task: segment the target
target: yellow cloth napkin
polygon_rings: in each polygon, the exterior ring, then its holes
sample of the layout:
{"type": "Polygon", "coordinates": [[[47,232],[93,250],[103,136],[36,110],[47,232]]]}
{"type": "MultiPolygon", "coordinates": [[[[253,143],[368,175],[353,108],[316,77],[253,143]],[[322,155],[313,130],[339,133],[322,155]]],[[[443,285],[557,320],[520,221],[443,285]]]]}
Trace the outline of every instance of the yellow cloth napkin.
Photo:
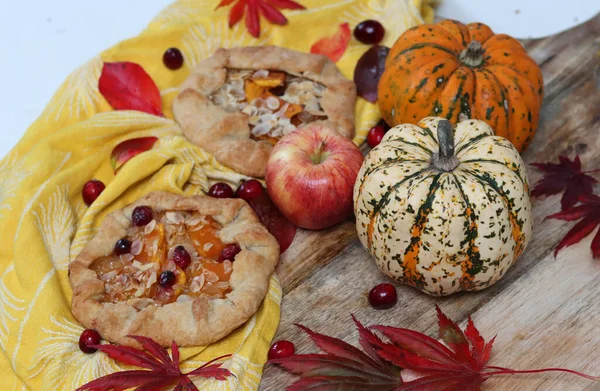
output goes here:
{"type": "MultiPolygon", "coordinates": [[[[116,45],[74,71],[59,89],[44,111],[13,150],[0,163],[0,370],[0,390],[73,390],[84,383],[123,368],[102,353],[84,354],[78,349],[78,338],[83,329],[70,313],[71,290],[66,267],[94,234],[105,215],[156,189],[188,194],[200,194],[216,181],[239,182],[243,177],[222,166],[209,154],[186,141],[172,117],[170,107],[178,86],[188,75],[190,68],[220,47],[273,44],[307,52],[317,39],[334,34],[341,23],[349,22],[351,28],[364,19],[379,19],[387,29],[384,44],[389,46],[404,30],[433,17],[433,13],[424,0],[301,0],[308,10],[286,11],[288,26],[273,26],[263,20],[261,38],[255,39],[248,34],[242,23],[229,30],[227,22],[228,8],[215,11],[217,0],[179,0],[160,13],[139,36],[116,45]],[[97,88],[103,61],[130,61],[138,63],[149,73],[161,92],[166,118],[130,111],[113,111],[97,88]],[[156,135],[159,140],[152,150],[131,159],[115,176],[110,166],[109,157],[114,146],[128,138],[156,135]],[[90,208],[81,199],[81,186],[92,177],[103,181],[108,187],[90,208]],[[177,71],[168,70],[162,63],[162,54],[169,47],[180,47],[185,57],[185,66],[177,71]]],[[[200,390],[257,390],[268,348],[278,326],[282,291],[274,275],[266,299],[254,317],[224,340],[207,347],[186,348],[182,350],[183,369],[190,369],[223,354],[234,354],[224,364],[236,375],[225,381],[197,380],[200,390]]],[[[376,107],[359,98],[357,109],[357,144],[364,140],[367,130],[380,119],[376,107]]],[[[353,39],[337,66],[351,79],[357,59],[369,47],[353,39]]]]}

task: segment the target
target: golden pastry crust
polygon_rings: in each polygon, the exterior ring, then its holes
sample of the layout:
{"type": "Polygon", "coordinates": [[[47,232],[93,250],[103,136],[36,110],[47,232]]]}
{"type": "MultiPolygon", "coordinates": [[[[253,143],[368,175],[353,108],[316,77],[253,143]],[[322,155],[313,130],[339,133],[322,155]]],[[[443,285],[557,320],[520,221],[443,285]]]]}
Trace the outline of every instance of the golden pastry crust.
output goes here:
{"type": "Polygon", "coordinates": [[[354,124],[354,113],[356,97],[356,88],[353,82],[344,77],[333,62],[323,55],[308,54],[274,46],[263,46],[226,49],[218,49],[213,55],[199,64],[180,88],[180,92],[173,102],[173,113],[185,136],[193,143],[213,154],[218,161],[242,174],[257,177],[264,177],[265,167],[273,145],[265,140],[257,141],[250,138],[250,130],[247,114],[240,112],[229,112],[211,102],[210,96],[225,83],[228,69],[266,70],[278,70],[293,74],[300,74],[307,79],[323,84],[326,88],[320,102],[330,125],[345,137],[353,138],[355,133],[354,124]]]}
{"type": "Polygon", "coordinates": [[[104,339],[124,345],[136,345],[127,335],[140,335],[152,338],[164,346],[169,346],[173,340],[180,346],[194,346],[210,344],[224,337],[245,322],[255,313],[266,294],[270,277],[277,263],[279,255],[279,244],[260,222],[247,203],[239,199],[216,199],[205,196],[188,197],[166,192],[154,192],[126,207],[110,214],[105,218],[98,233],[69,266],[69,276],[73,290],[72,313],[84,327],[96,329],[104,339]],[[219,238],[226,243],[237,242],[243,251],[236,255],[230,280],[231,291],[222,299],[201,295],[190,301],[175,302],[159,306],[151,299],[137,298],[118,303],[104,302],[99,299],[106,292],[105,285],[90,267],[95,260],[112,252],[116,241],[125,236],[127,228],[131,225],[131,214],[134,208],[140,205],[150,206],[156,211],[198,211],[201,215],[211,216],[224,227],[219,231],[219,238]]]}

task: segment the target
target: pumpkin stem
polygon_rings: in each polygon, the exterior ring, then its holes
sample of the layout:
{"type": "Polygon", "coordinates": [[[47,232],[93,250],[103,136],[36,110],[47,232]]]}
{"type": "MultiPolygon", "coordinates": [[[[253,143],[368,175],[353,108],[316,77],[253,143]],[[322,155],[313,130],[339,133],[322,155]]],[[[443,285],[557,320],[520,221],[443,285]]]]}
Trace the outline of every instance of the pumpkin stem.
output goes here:
{"type": "Polygon", "coordinates": [[[459,160],[454,154],[454,131],[451,123],[447,120],[440,120],[438,124],[437,131],[439,146],[439,152],[433,154],[431,165],[432,164],[436,170],[448,172],[453,171],[459,164],[459,160]]]}
{"type": "Polygon", "coordinates": [[[459,59],[462,64],[472,67],[477,67],[481,65],[483,61],[483,49],[481,43],[478,41],[474,40],[469,43],[467,48],[462,51],[459,55],[459,59]]]}

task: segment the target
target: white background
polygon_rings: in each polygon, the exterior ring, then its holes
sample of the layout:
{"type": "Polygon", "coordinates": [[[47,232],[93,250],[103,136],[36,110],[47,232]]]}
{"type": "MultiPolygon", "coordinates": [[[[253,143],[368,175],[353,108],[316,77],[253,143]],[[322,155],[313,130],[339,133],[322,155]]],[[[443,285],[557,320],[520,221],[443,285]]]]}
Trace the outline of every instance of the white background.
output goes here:
{"type": "MultiPolygon", "coordinates": [[[[122,40],[138,34],[157,13],[172,1],[164,0],[0,0],[0,158],[9,151],[40,113],[54,92],[71,71],[104,49],[122,40]]],[[[563,30],[588,19],[600,10],[600,0],[445,0],[437,13],[442,17],[457,19],[466,22],[480,21],[488,24],[497,32],[503,32],[518,37],[541,37],[563,30]]]]}

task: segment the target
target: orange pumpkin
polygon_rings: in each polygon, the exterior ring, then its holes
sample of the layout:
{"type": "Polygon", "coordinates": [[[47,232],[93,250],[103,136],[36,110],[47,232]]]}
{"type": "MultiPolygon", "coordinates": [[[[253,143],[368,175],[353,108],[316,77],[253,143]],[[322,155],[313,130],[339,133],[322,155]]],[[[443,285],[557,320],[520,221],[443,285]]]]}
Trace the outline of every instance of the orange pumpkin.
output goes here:
{"type": "Polygon", "coordinates": [[[379,82],[378,101],[382,116],[389,125],[393,126],[404,123],[417,124],[421,118],[429,116],[445,117],[453,122],[468,118],[480,119],[488,123],[498,135],[510,140],[521,153],[533,138],[537,127],[543,95],[543,80],[540,68],[516,39],[504,34],[495,35],[489,27],[482,23],[463,24],[456,21],[446,20],[434,25],[426,24],[409,29],[395,42],[388,55],[384,72],[379,82]]]}

